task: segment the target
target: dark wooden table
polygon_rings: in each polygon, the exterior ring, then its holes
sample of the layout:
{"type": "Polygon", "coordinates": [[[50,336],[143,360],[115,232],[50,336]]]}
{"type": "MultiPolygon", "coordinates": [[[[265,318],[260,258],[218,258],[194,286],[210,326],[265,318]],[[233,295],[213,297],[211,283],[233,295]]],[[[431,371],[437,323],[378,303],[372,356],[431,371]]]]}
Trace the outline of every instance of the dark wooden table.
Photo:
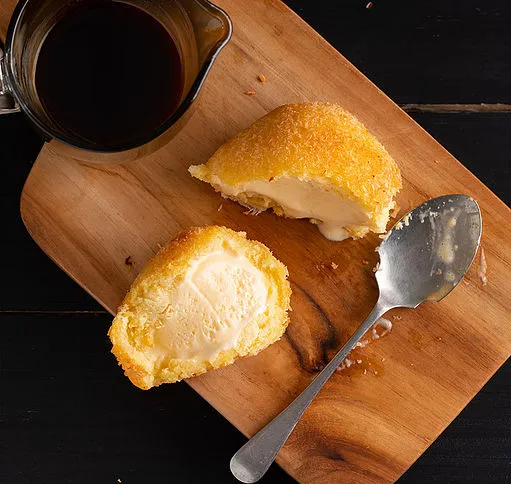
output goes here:
{"type": "MultiPolygon", "coordinates": [[[[18,210],[20,190],[42,143],[21,115],[0,118],[0,191],[2,278],[0,297],[0,483],[181,483],[234,482],[227,467],[230,456],[246,439],[183,382],[145,392],[134,389],[115,364],[106,334],[111,317],[44,256],[25,231],[18,210]]],[[[511,2],[507,0],[423,1],[374,0],[372,7],[364,0],[288,0],[288,4],[369,77],[506,202],[511,202],[511,2]]],[[[511,483],[511,366],[508,361],[445,432],[399,481],[405,483],[511,483]]],[[[293,481],[276,466],[263,482],[283,483],[293,481]]]]}

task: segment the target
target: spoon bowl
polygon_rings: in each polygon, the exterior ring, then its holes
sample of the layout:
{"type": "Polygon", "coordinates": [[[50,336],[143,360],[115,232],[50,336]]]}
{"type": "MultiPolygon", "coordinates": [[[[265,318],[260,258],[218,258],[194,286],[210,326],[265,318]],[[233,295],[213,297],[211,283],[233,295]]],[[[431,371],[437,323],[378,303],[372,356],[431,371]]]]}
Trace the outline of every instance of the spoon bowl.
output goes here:
{"type": "Polygon", "coordinates": [[[472,264],[479,245],[482,229],[481,213],[477,203],[474,199],[465,195],[448,195],[432,199],[414,209],[397,222],[378,248],[380,261],[376,274],[380,293],[388,304],[394,307],[405,307],[414,308],[424,301],[440,301],[456,287],[472,264]]]}

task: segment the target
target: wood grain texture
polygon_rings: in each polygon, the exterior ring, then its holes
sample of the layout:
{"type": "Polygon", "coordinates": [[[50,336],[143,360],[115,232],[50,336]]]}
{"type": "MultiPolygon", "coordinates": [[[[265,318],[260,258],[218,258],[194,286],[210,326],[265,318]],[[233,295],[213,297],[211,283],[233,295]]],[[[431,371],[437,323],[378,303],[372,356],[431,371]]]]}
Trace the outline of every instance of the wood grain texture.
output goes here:
{"type": "Polygon", "coordinates": [[[2,42],[6,40],[5,39],[10,18],[14,9],[16,4],[16,0],[5,0],[0,3],[0,39],[2,42]]]}
{"type": "Polygon", "coordinates": [[[239,206],[222,200],[207,186],[191,179],[185,170],[190,164],[204,161],[218,145],[257,118],[281,103],[310,100],[334,100],[357,115],[389,150],[401,167],[406,184],[398,200],[404,211],[430,197],[460,191],[474,196],[482,206],[485,225],[483,240],[491,273],[488,286],[482,287],[473,267],[466,282],[441,303],[425,305],[414,311],[395,311],[395,328],[387,338],[358,352],[360,359],[378,369],[363,376],[356,373],[337,373],[317,398],[279,456],[279,463],[300,482],[388,482],[394,480],[410,465],[474,395],[511,352],[508,275],[511,257],[511,247],[506,228],[511,221],[510,212],[496,197],[321,38],[279,2],[238,2],[226,0],[219,3],[231,14],[235,28],[235,37],[219,58],[207,82],[195,115],[184,131],[164,149],[142,161],[117,167],[88,166],[60,158],[58,149],[46,145],[32,171],[22,196],[22,214],[28,230],[53,260],[112,312],[142,265],[166,240],[187,226],[216,223],[244,231],[268,245],[289,268],[294,291],[292,322],[285,338],[260,355],[193,380],[189,383],[245,434],[251,435],[274,416],[301,391],[365,316],[376,299],[376,288],[371,268],[376,262],[377,237],[336,244],[323,239],[308,222],[283,220],[270,214],[248,217],[239,206]],[[136,261],[133,269],[123,264],[128,254],[136,261]],[[255,79],[262,72],[268,81],[261,87],[255,79]],[[244,94],[250,87],[258,91],[253,97],[244,94]],[[296,39],[302,40],[300,53],[296,52],[296,39]],[[330,267],[331,261],[340,266],[336,271],[330,267]]]}

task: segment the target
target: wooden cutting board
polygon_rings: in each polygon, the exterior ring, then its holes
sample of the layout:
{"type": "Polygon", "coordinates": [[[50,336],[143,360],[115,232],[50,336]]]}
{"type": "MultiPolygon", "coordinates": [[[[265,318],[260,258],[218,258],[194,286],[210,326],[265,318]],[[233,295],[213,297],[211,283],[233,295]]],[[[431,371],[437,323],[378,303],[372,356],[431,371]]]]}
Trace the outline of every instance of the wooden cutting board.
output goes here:
{"type": "MultiPolygon", "coordinates": [[[[234,24],[234,38],[220,55],[206,83],[195,114],[184,130],[165,148],[143,160],[122,166],[88,165],[64,158],[51,145],[45,145],[27,180],[21,199],[21,215],[32,237],[55,262],[112,313],[142,266],[167,240],[191,225],[219,224],[247,232],[249,237],[264,242],[288,266],[293,290],[291,323],[284,338],[261,354],[187,382],[246,435],[252,435],[294,399],[363,320],[376,300],[376,286],[372,269],[377,261],[378,236],[370,236],[361,241],[329,242],[309,222],[286,220],[270,214],[249,217],[239,205],[222,200],[210,187],[189,177],[187,166],[205,161],[221,143],[278,105],[290,102],[323,100],[337,102],[355,114],[380,140],[400,165],[405,185],[397,200],[404,211],[434,196],[451,193],[466,193],[477,199],[483,211],[484,231],[482,242],[488,263],[488,284],[483,287],[474,264],[464,282],[440,304],[428,303],[415,310],[395,310],[388,316],[395,326],[389,335],[356,352],[354,366],[333,376],[300,423],[279,456],[278,464],[302,483],[356,483],[395,481],[445,428],[511,354],[510,210],[490,191],[336,51],[280,1],[249,1],[223,0],[218,2],[230,15],[234,24]],[[259,73],[267,77],[264,86],[256,81],[259,73]],[[251,88],[257,91],[252,97],[244,93],[251,88]],[[134,265],[124,263],[129,255],[134,265]]],[[[0,6],[4,29],[12,1],[0,6]]]]}

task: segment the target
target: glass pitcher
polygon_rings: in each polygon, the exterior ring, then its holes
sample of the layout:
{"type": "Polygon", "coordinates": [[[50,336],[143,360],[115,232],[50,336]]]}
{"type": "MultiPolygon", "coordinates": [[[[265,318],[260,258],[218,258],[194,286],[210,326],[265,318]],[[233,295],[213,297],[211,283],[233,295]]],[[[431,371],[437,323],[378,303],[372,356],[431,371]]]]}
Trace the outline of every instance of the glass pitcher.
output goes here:
{"type": "MultiPolygon", "coordinates": [[[[14,12],[8,28],[5,52],[0,48],[0,114],[23,111],[52,147],[70,157],[91,162],[109,163],[136,159],[153,152],[171,139],[185,122],[217,55],[230,39],[232,31],[231,21],[225,12],[206,0],[125,0],[121,2],[143,10],[159,21],[172,36],[180,55],[183,83],[183,89],[177,108],[169,118],[145,140],[129,143],[114,150],[86,147],[80,138],[74,136],[54,122],[40,101],[35,84],[35,71],[40,48],[48,33],[72,5],[91,0],[24,0],[19,3],[14,12]]],[[[134,59],[134,68],[136,73],[136,59],[134,59]]]]}

